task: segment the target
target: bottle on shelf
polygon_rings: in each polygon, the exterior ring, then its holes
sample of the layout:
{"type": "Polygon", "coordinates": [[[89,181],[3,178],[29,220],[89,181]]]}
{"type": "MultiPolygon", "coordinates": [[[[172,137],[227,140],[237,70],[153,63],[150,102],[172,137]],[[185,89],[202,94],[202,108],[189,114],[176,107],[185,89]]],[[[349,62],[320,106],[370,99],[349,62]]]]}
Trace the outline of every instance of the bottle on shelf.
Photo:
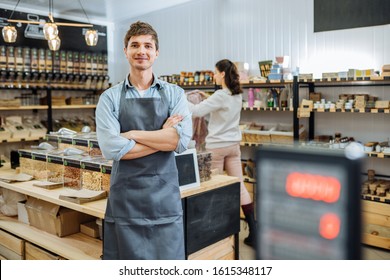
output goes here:
{"type": "Polygon", "coordinates": [[[45,72],[48,73],[52,73],[53,71],[53,60],[52,51],[48,49],[46,51],[46,55],[45,57],[46,61],[45,65],[46,64],[45,72]]]}
{"type": "Polygon", "coordinates": [[[253,88],[249,88],[248,93],[248,106],[249,108],[253,108],[254,104],[255,97],[254,96],[254,90],[253,88]]]}
{"type": "Polygon", "coordinates": [[[7,69],[7,59],[6,50],[6,46],[2,46],[4,45],[0,46],[0,70],[2,71],[6,71],[7,69]]]}
{"type": "Polygon", "coordinates": [[[38,51],[38,70],[41,74],[42,73],[46,72],[46,53],[45,49],[41,48],[38,51]]]}
{"type": "Polygon", "coordinates": [[[273,92],[270,90],[268,90],[267,99],[267,107],[269,108],[273,108],[274,106],[274,101],[273,92]]]}
{"type": "Polygon", "coordinates": [[[284,88],[281,92],[280,95],[280,107],[283,108],[287,108],[288,103],[287,100],[288,100],[287,89],[284,88]]]}

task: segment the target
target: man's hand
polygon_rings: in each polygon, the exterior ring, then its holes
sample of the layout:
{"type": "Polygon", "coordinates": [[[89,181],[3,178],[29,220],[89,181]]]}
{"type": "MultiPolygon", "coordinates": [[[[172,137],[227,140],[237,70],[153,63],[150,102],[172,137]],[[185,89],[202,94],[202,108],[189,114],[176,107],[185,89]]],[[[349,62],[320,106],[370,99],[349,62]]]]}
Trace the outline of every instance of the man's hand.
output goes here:
{"type": "Polygon", "coordinates": [[[175,114],[175,115],[170,116],[165,122],[163,125],[162,129],[164,129],[169,128],[174,126],[183,120],[183,117],[179,115],[175,114]]]}

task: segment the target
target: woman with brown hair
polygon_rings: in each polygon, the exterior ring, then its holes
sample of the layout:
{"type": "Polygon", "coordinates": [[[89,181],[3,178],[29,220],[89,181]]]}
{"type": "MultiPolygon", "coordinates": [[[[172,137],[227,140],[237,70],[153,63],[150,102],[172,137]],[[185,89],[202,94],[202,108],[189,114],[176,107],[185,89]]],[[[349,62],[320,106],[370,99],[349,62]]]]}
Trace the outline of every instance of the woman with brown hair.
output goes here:
{"type": "Polygon", "coordinates": [[[212,168],[217,168],[221,174],[225,170],[228,175],[240,178],[241,182],[241,207],[249,226],[249,236],[245,238],[244,243],[250,246],[254,246],[256,238],[255,234],[256,230],[256,226],[254,216],[254,208],[253,203],[245,186],[243,180],[240,145],[241,137],[241,132],[239,126],[242,103],[242,90],[240,84],[238,71],[234,63],[227,59],[223,59],[216,63],[214,77],[216,84],[223,88],[218,90],[198,104],[189,103],[189,107],[193,117],[201,117],[209,115],[208,134],[206,137],[206,149],[212,153],[212,168]]]}

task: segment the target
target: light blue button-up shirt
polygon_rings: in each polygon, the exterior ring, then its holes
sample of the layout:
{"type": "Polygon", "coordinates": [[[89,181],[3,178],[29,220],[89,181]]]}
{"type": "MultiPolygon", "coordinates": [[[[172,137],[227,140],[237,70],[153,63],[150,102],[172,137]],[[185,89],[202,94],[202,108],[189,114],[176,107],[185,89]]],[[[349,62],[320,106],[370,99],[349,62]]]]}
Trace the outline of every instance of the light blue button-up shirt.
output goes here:
{"type": "MultiPolygon", "coordinates": [[[[118,161],[135,146],[135,141],[122,137],[120,133],[119,113],[120,99],[123,83],[122,82],[108,89],[100,96],[96,111],[96,124],[97,136],[100,148],[105,158],[118,161]]],[[[184,117],[180,123],[173,127],[176,129],[180,139],[175,150],[178,153],[185,151],[192,137],[192,117],[188,107],[186,96],[183,89],[178,86],[159,80],[154,75],[154,82],[142,97],[134,86],[129,83],[128,79],[125,80],[126,98],[161,98],[160,94],[163,92],[167,95],[167,99],[169,102],[169,116],[176,114],[180,115],[184,117]],[[159,91],[161,86],[164,91],[159,91]]]]}

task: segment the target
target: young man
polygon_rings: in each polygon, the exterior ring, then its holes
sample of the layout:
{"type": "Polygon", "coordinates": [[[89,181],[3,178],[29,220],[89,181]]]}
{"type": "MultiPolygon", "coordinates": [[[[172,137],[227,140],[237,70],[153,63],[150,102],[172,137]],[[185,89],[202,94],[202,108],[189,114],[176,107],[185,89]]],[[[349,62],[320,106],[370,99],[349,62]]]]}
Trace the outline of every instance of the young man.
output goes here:
{"type": "Polygon", "coordinates": [[[130,72],[123,82],[105,91],[100,97],[96,112],[97,135],[100,147],[105,158],[114,160],[111,176],[111,185],[104,222],[103,259],[185,259],[181,198],[179,188],[177,171],[173,150],[179,153],[185,151],[192,135],[192,122],[183,88],[158,80],[153,73],[152,66],[159,53],[158,37],[156,31],[149,24],[139,21],[132,24],[124,39],[124,52],[130,66],[130,72]]]}

